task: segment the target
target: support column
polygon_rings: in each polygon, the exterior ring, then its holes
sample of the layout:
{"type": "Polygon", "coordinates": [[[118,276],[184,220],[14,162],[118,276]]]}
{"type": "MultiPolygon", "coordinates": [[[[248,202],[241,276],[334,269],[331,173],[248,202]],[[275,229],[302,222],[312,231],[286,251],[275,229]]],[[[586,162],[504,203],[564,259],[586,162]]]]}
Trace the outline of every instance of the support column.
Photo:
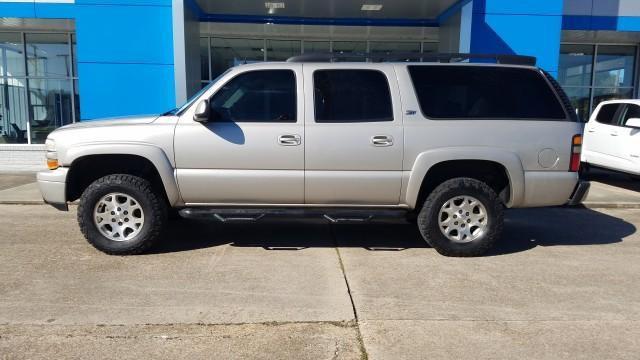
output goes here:
{"type": "Polygon", "coordinates": [[[201,85],[200,52],[199,38],[200,34],[198,12],[194,5],[187,0],[172,0],[173,16],[173,31],[174,35],[173,42],[174,52],[176,107],[185,102],[188,98],[199,90],[201,85]]]}

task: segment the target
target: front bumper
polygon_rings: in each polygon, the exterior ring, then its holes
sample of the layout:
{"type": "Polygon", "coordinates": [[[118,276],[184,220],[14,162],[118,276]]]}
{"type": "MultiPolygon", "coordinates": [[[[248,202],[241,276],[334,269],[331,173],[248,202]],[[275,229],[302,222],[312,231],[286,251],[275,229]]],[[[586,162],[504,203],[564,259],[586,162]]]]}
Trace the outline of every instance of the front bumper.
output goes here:
{"type": "Polygon", "coordinates": [[[567,204],[567,205],[571,206],[575,206],[581,204],[588,194],[590,186],[590,182],[584,181],[579,181],[574,190],[567,204]]]}
{"type": "Polygon", "coordinates": [[[67,211],[68,207],[66,199],[66,179],[68,171],[68,168],[61,167],[55,170],[47,170],[38,172],[37,179],[38,186],[44,201],[49,204],[60,210],[67,211]]]}

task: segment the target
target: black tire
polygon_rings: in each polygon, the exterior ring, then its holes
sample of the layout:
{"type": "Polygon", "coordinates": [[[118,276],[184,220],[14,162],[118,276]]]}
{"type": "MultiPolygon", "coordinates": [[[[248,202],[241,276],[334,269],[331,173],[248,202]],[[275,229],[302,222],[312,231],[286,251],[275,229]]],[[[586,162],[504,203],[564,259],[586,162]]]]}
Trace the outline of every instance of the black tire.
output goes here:
{"type": "Polygon", "coordinates": [[[495,192],[486,184],[478,180],[470,178],[454,178],[439,185],[427,198],[418,216],[418,227],[425,241],[444,256],[465,257],[480,256],[491,248],[501,235],[503,227],[503,205],[495,192]],[[465,243],[457,242],[448,239],[439,228],[440,209],[451,199],[463,195],[470,196],[482,203],[487,213],[488,226],[484,233],[477,238],[465,243]]]}
{"type": "Polygon", "coordinates": [[[145,179],[125,174],[114,174],[100,178],[87,187],[81,196],[78,208],[77,216],[81,231],[89,243],[102,252],[113,255],[130,255],[139,254],[147,250],[158,240],[167,221],[167,206],[163,197],[155,192],[151,184],[145,179]],[[121,241],[114,241],[104,236],[98,229],[93,220],[93,213],[97,203],[104,196],[113,192],[119,192],[133,197],[138,201],[144,213],[144,222],[139,233],[129,240],[121,241]]]}

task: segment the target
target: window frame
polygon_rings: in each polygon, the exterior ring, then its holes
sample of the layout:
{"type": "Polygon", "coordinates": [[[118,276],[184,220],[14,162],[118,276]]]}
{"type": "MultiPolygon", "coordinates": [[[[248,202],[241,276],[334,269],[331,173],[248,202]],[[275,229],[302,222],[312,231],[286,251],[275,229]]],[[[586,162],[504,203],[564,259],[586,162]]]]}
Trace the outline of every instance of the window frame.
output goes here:
{"type": "Polygon", "coordinates": [[[313,91],[312,97],[313,113],[313,124],[369,124],[392,123],[396,121],[396,117],[394,111],[394,106],[393,95],[391,91],[390,79],[385,72],[379,69],[371,68],[326,68],[314,69],[311,73],[311,87],[313,91]],[[384,77],[387,88],[387,92],[389,97],[389,103],[391,107],[391,115],[389,119],[374,121],[318,121],[315,93],[315,74],[319,71],[352,71],[359,72],[363,71],[374,72],[381,74],[384,77]]]}
{"type": "MultiPolygon", "coordinates": [[[[300,99],[298,97],[298,80],[296,70],[289,68],[265,68],[263,69],[251,69],[239,72],[226,81],[210,95],[206,99],[208,100],[210,108],[212,105],[212,100],[225,86],[241,76],[251,73],[271,71],[287,71],[293,74],[293,93],[295,100],[295,115],[293,120],[279,121],[252,121],[248,120],[234,121],[236,120],[222,121],[210,120],[211,123],[242,123],[265,124],[295,124],[300,122],[299,110],[298,107],[300,99]]],[[[194,104],[198,102],[197,100],[194,104]]]]}
{"type": "Polygon", "coordinates": [[[514,66],[493,66],[473,64],[472,65],[460,64],[445,64],[441,65],[437,64],[419,63],[421,64],[412,64],[405,67],[412,86],[413,93],[416,99],[417,104],[421,114],[426,120],[441,121],[489,121],[493,120],[498,121],[559,121],[574,122],[566,109],[560,96],[547,77],[539,69],[514,66]],[[551,118],[532,118],[512,117],[506,118],[484,117],[448,117],[444,118],[427,116],[423,111],[416,86],[410,72],[410,67],[441,67],[461,67],[490,68],[505,68],[520,69],[533,72],[540,76],[554,96],[565,117],[561,119],[551,118]]]}

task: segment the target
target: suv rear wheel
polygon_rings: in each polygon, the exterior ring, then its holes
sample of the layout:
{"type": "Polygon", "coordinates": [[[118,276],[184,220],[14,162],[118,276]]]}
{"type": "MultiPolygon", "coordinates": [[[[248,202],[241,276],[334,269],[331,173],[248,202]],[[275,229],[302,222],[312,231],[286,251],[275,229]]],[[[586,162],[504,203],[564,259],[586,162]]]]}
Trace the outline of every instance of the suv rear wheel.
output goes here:
{"type": "Polygon", "coordinates": [[[123,174],[115,174],[100,178],[86,188],[80,200],[77,216],[81,231],[90,244],[99,250],[108,254],[117,255],[127,255],[138,254],[150,248],[160,236],[167,219],[167,210],[166,205],[161,196],[154,191],[150,183],[146,180],[135,176],[123,174]]]}
{"type": "Polygon", "coordinates": [[[466,257],[482,255],[492,247],[501,234],[503,225],[503,206],[496,193],[486,184],[478,180],[470,178],[454,178],[439,185],[427,198],[418,216],[418,227],[425,241],[441,254],[447,256],[466,257]]]}

